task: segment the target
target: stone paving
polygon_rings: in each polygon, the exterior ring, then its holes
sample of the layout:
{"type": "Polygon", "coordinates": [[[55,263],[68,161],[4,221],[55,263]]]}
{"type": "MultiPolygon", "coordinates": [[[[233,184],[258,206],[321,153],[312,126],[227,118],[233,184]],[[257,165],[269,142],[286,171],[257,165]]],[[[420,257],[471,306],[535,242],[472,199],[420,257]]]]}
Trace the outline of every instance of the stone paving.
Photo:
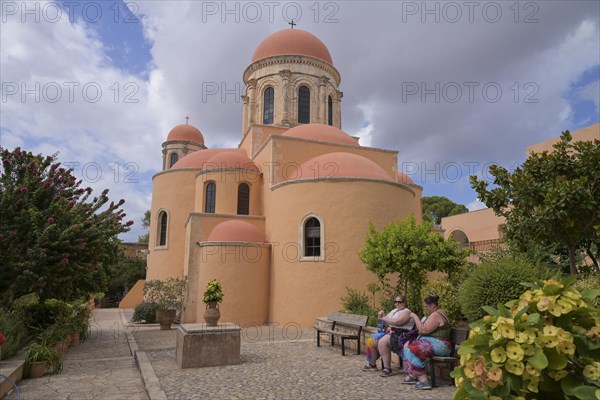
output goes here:
{"type": "MultiPolygon", "coordinates": [[[[119,309],[96,309],[94,313],[94,318],[91,325],[91,333],[88,340],[75,347],[71,347],[63,359],[64,365],[62,374],[46,375],[42,378],[21,380],[18,384],[22,400],[32,400],[36,399],[51,400],[67,399],[72,400],[100,399],[105,400],[138,400],[149,399],[138,368],[129,348],[120,319],[119,309]]],[[[6,399],[16,399],[16,393],[12,392],[6,399]]]]}
{"type": "MultiPolygon", "coordinates": [[[[411,385],[401,385],[402,374],[396,369],[393,376],[384,379],[377,373],[360,371],[365,362],[364,355],[349,354],[343,357],[339,347],[317,347],[312,330],[282,329],[270,327],[252,327],[242,331],[241,364],[232,366],[189,369],[180,370],[175,363],[175,347],[176,325],[171,331],[160,331],[157,325],[143,325],[123,324],[118,309],[100,309],[95,311],[91,337],[81,345],[71,349],[65,358],[63,374],[20,381],[21,399],[67,400],[92,399],[125,400],[166,398],[171,399],[345,399],[451,399],[454,388],[446,383],[430,391],[416,391],[411,385]],[[137,353],[138,367],[130,351],[130,346],[137,353]],[[125,332],[133,338],[128,345],[125,332]],[[144,382],[152,387],[144,387],[144,382]]],[[[124,317],[130,318],[133,310],[125,310],[124,317]]],[[[16,399],[14,392],[8,399],[16,399]]]]}

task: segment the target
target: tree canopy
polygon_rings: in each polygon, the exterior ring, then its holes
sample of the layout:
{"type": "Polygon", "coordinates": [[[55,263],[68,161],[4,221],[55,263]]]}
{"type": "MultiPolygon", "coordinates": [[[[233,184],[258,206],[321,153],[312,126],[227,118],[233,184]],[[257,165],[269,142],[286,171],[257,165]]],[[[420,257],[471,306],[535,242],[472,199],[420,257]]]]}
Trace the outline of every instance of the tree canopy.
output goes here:
{"type": "Polygon", "coordinates": [[[119,249],[118,234],[129,230],[132,221],[124,222],[125,213],[120,208],[124,200],[109,203],[108,190],[104,190],[98,197],[91,198],[92,188],[80,188],[82,181],[77,181],[69,169],[62,168],[55,155],[51,156],[35,155],[17,148],[12,151],[0,148],[3,169],[0,178],[0,298],[5,304],[22,295],[33,292],[38,294],[41,301],[50,298],[72,300],[104,289],[106,282],[105,266],[114,261],[119,249]]]}
{"type": "Polygon", "coordinates": [[[497,214],[506,218],[505,237],[519,249],[524,250],[533,244],[563,247],[568,254],[571,274],[577,274],[576,261],[578,252],[588,255],[597,269],[600,252],[600,140],[572,142],[572,135],[565,130],[551,152],[531,153],[525,162],[512,173],[498,165],[490,166],[490,172],[494,177],[493,184],[497,186],[488,190],[488,183],[474,176],[470,178],[472,187],[476,190],[481,200],[497,214]]]}
{"type": "MultiPolygon", "coordinates": [[[[142,224],[142,227],[146,230],[148,230],[150,226],[150,220],[151,214],[150,210],[146,210],[144,214],[144,216],[141,220],[142,224]]],[[[148,243],[149,241],[149,233],[145,233],[145,234],[138,236],[138,242],[141,243],[148,243]]]]}
{"type": "Polygon", "coordinates": [[[379,233],[371,223],[369,227],[369,232],[366,237],[365,246],[359,253],[359,257],[368,270],[375,273],[384,287],[389,286],[388,279],[396,273],[397,277],[396,285],[390,289],[396,294],[403,293],[407,296],[409,305],[415,309],[420,309],[421,299],[421,288],[427,280],[427,271],[439,271],[451,274],[459,270],[466,262],[468,250],[464,250],[453,240],[447,241],[438,233],[432,230],[432,223],[417,224],[413,216],[405,220],[388,225],[379,233]]]}
{"type": "Polygon", "coordinates": [[[468,212],[467,207],[461,204],[454,203],[453,201],[443,196],[430,196],[428,197],[423,197],[422,199],[423,219],[436,225],[441,224],[441,219],[444,217],[460,214],[468,212]]]}

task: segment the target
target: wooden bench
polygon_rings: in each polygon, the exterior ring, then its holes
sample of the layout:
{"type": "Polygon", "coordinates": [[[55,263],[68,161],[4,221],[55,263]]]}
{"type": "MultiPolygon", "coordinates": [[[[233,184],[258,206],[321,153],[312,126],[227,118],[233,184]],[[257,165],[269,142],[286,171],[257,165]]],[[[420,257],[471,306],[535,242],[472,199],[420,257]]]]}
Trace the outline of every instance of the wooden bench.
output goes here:
{"type": "Polygon", "coordinates": [[[356,340],[357,344],[357,354],[360,354],[360,345],[362,328],[367,326],[368,316],[359,315],[335,312],[331,312],[327,318],[331,325],[329,329],[316,326],[313,328],[316,330],[317,338],[317,346],[320,347],[320,340],[321,334],[328,334],[331,338],[331,346],[334,346],[334,339],[336,336],[341,338],[342,351],[342,355],[345,356],[345,341],[350,340],[356,340]],[[350,333],[337,330],[341,327],[347,327],[355,329],[356,333],[350,333]]]}
{"type": "Polygon", "coordinates": [[[453,347],[450,356],[447,357],[435,356],[427,360],[429,364],[429,371],[431,378],[431,384],[432,388],[436,387],[435,370],[435,364],[443,364],[447,365],[452,369],[454,369],[458,363],[459,359],[457,352],[459,348],[461,343],[468,338],[469,330],[468,328],[451,328],[451,342],[453,347]]]}

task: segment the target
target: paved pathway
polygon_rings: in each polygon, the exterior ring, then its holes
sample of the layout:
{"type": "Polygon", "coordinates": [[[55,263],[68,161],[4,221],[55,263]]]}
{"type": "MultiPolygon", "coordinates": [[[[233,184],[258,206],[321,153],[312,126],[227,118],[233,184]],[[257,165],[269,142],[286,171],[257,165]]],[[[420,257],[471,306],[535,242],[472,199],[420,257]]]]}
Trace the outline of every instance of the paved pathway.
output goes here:
{"type": "MultiPolygon", "coordinates": [[[[149,399],[140,373],[128,345],[121,322],[118,309],[96,309],[94,313],[91,334],[88,340],[75,347],[71,347],[65,356],[63,373],[55,375],[46,375],[42,378],[21,380],[18,384],[22,400],[31,400],[35,399],[52,400],[66,399],[71,400],[101,399],[106,400],[136,400],[149,399]]],[[[7,399],[17,399],[14,392],[7,399]]]]}
{"type": "MultiPolygon", "coordinates": [[[[381,378],[378,373],[360,371],[365,362],[364,356],[353,355],[341,356],[340,347],[327,347],[317,348],[312,330],[288,332],[270,327],[252,328],[242,332],[241,365],[180,370],[175,363],[174,354],[176,329],[161,332],[157,325],[124,325],[117,309],[99,309],[94,312],[93,336],[79,346],[71,349],[65,358],[64,373],[20,382],[21,399],[67,399],[71,400],[88,399],[128,400],[157,398],[176,399],[342,399],[346,400],[361,399],[452,399],[453,387],[446,385],[430,391],[417,391],[411,386],[399,384],[403,376],[398,372],[388,378],[381,378]],[[139,368],[130,351],[130,346],[138,354],[139,368]],[[129,332],[134,340],[127,344],[125,332],[129,332]]],[[[132,310],[125,310],[125,316],[129,318],[132,310]]]]}

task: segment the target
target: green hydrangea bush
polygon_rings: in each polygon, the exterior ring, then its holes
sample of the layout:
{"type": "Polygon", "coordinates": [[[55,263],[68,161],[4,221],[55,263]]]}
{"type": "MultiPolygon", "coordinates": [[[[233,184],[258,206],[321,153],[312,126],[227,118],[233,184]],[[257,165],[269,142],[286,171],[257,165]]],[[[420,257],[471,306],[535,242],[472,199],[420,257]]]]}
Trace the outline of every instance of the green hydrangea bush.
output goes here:
{"type": "Polygon", "coordinates": [[[457,389],[453,396],[455,400],[470,399],[513,400],[540,399],[546,400],[561,399],[600,400],[600,319],[600,310],[592,306],[592,302],[600,293],[597,288],[580,292],[573,287],[575,276],[521,284],[530,288],[517,299],[496,307],[484,307],[488,315],[470,324],[469,339],[462,343],[459,351],[460,364],[450,375],[455,378],[457,389]]]}

